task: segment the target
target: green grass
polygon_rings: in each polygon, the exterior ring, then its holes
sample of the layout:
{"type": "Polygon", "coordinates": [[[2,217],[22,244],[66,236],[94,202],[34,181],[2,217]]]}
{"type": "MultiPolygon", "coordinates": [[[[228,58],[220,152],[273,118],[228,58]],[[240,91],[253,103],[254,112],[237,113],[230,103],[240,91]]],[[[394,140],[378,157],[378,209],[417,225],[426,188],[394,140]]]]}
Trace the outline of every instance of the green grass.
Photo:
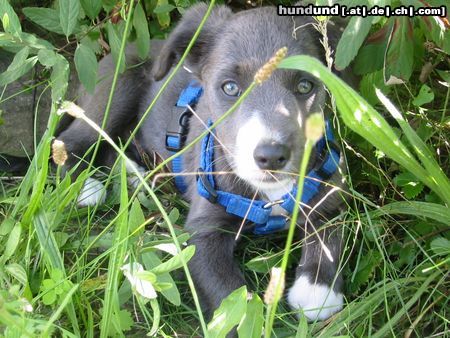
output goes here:
{"type": "MultiPolygon", "coordinates": [[[[94,169],[84,172],[75,183],[49,166],[50,144],[58,119],[54,102],[48,130],[39,144],[29,170],[24,178],[1,177],[0,185],[0,336],[11,337],[63,336],[68,337],[100,337],[114,336],[141,337],[148,333],[161,337],[196,336],[222,329],[205,323],[199,311],[186,263],[192,255],[192,249],[182,245],[187,239],[183,226],[188,207],[167,179],[160,179],[153,189],[146,183],[139,194],[128,190],[124,169],[125,157],[119,146],[116,150],[120,155],[115,171],[104,179],[110,190],[106,204],[95,208],[77,209],[76,200],[84,179],[93,173],[94,169]],[[145,299],[133,290],[121,269],[124,263],[140,262],[145,270],[137,276],[152,283],[157,293],[157,299],[145,299]],[[177,252],[174,256],[157,248],[161,244],[173,244],[177,252]]],[[[450,336],[449,291],[450,238],[449,185],[449,137],[448,100],[450,89],[440,86],[433,87],[436,99],[427,107],[415,107],[412,102],[421,85],[414,82],[396,89],[390,97],[395,107],[405,107],[398,112],[380,95],[381,103],[374,110],[348,87],[307,58],[284,60],[284,67],[314,69],[336,97],[336,121],[345,153],[349,187],[348,211],[324,226],[339,223],[346,240],[342,260],[342,272],[346,281],[346,307],[329,321],[308,324],[291,313],[283,297],[276,309],[272,333],[275,337],[332,337],[337,336],[360,337],[443,337],[450,336]],[[354,114],[359,108],[361,120],[354,114]]],[[[260,328],[268,309],[255,295],[262,297],[268,284],[270,267],[281,265],[287,234],[280,233],[267,238],[244,235],[238,246],[236,255],[254,297],[247,305],[245,290],[238,290],[230,300],[234,314],[226,304],[221,314],[232,321],[235,313],[243,314],[260,328]]],[[[287,287],[294,281],[293,273],[304,240],[295,239],[287,264],[287,287]]]]}

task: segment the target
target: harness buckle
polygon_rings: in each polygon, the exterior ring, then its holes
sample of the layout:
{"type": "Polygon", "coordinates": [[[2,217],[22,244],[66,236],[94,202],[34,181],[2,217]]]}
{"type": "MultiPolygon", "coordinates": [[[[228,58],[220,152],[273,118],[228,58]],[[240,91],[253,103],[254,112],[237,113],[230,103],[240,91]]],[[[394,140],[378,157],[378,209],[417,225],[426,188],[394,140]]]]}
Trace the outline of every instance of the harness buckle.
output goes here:
{"type": "Polygon", "coordinates": [[[198,168],[197,171],[196,179],[201,183],[203,187],[206,191],[208,193],[206,197],[209,202],[213,203],[213,204],[217,202],[217,198],[218,196],[217,192],[211,184],[207,178],[207,176],[202,168],[198,168]]]}
{"type": "Polygon", "coordinates": [[[189,125],[189,119],[192,114],[188,107],[174,106],[172,109],[171,118],[168,126],[166,130],[166,139],[165,141],[166,149],[172,152],[177,152],[181,150],[184,146],[185,141],[187,136],[189,125]]]}
{"type": "Polygon", "coordinates": [[[283,199],[277,199],[279,200],[271,201],[269,202],[264,205],[263,208],[266,209],[273,207],[273,206],[282,204],[286,201],[283,199]]]}
{"type": "Polygon", "coordinates": [[[327,180],[334,174],[325,170],[324,166],[328,159],[328,156],[333,156],[332,153],[335,152],[338,156],[339,158],[341,152],[340,148],[337,143],[333,140],[328,140],[320,152],[316,160],[316,164],[315,164],[313,169],[316,173],[316,174],[320,176],[323,181],[327,180]]]}

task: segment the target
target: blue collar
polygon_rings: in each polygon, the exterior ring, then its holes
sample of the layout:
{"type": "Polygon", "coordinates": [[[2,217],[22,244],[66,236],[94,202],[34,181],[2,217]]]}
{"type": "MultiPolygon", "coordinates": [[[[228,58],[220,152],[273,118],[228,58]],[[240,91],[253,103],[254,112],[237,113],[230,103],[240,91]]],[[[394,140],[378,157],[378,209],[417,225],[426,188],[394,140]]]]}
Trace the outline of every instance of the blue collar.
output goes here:
{"type": "MultiPolygon", "coordinates": [[[[290,214],[293,212],[297,190],[296,186],[289,192],[276,201],[271,202],[250,199],[233,193],[217,189],[213,174],[214,170],[214,137],[209,133],[203,138],[201,146],[200,163],[197,178],[197,190],[200,196],[204,197],[212,203],[216,203],[224,207],[227,213],[243,218],[255,224],[253,232],[259,235],[268,234],[285,228],[287,221],[286,216],[271,216],[273,205],[278,205],[290,214]]],[[[315,167],[309,171],[305,179],[301,202],[307,204],[318,194],[323,182],[328,180],[337,170],[340,157],[340,151],[335,142],[330,122],[326,121],[326,135],[316,143],[317,158],[315,167]]],[[[189,126],[188,121],[191,115],[188,105],[192,107],[196,105],[202,93],[202,88],[198,82],[192,81],[187,88],[183,90],[172,112],[172,117],[166,135],[166,148],[173,153],[177,152],[183,148],[189,126]]],[[[180,174],[183,170],[182,155],[172,161],[172,171],[180,174]]],[[[175,176],[175,183],[178,189],[183,193],[187,191],[187,187],[182,175],[175,176]]],[[[208,127],[212,126],[212,121],[208,121],[208,127]]]]}

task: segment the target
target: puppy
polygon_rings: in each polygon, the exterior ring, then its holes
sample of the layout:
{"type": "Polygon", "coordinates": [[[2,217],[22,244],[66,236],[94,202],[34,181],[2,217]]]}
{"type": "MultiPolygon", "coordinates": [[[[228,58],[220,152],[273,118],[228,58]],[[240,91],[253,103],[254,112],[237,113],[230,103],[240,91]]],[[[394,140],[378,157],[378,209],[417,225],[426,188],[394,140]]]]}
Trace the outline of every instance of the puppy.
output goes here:
{"type": "MultiPolygon", "coordinates": [[[[199,174],[182,177],[183,197],[191,203],[185,227],[191,234],[190,243],[196,245],[196,252],[189,265],[204,311],[209,314],[235,289],[246,283],[233,257],[236,234],[244,221],[244,229],[252,229],[261,234],[285,228],[289,212],[288,203],[292,209],[296,178],[305,142],[303,127],[309,114],[326,110],[327,94],[323,85],[311,75],[295,71],[276,70],[269,79],[255,89],[230,116],[182,156],[181,171],[199,174]],[[230,173],[226,175],[212,175],[210,171],[230,173]]],[[[142,163],[142,154],[167,158],[199,135],[231,107],[253,80],[254,74],[278,49],[287,46],[289,55],[306,54],[325,61],[325,51],[320,41],[323,37],[312,27],[313,19],[306,17],[279,17],[274,7],[263,7],[234,14],[225,5],[214,8],[189,55],[183,69],[178,72],[143,123],[135,138],[139,151],[133,145],[127,150],[137,163],[142,163]],[[179,102],[186,98],[195,111],[193,116],[188,108],[179,102]],[[176,144],[169,144],[173,135],[176,144]]],[[[343,199],[331,187],[342,185],[339,167],[340,151],[332,143],[332,129],[310,160],[309,174],[318,176],[305,183],[305,191],[312,191],[303,206],[303,213],[298,225],[305,239],[294,285],[289,290],[287,300],[294,310],[301,309],[309,320],[324,320],[343,307],[343,283],[339,268],[341,237],[337,227],[321,227],[325,222],[338,214],[343,199]],[[324,155],[334,169],[324,173],[324,155]]],[[[131,67],[119,77],[105,130],[110,136],[126,139],[153,99],[171,70],[185,50],[207,9],[206,4],[198,4],[187,11],[182,19],[166,41],[152,41],[151,59],[138,67],[131,67]]],[[[86,166],[79,160],[97,139],[98,135],[80,120],[74,120],[57,138],[65,143],[70,156],[64,167],[77,174],[86,166]]],[[[91,119],[101,125],[112,81],[113,61],[108,55],[100,63],[99,82],[93,96],[83,94],[79,102],[91,119]]],[[[103,185],[91,178],[84,187],[79,202],[83,205],[99,203],[103,185]]],[[[99,165],[111,165],[114,153],[103,145],[96,160],[99,165]]],[[[139,63],[132,48],[127,51],[127,65],[139,63]]],[[[329,27],[329,40],[332,45],[339,34],[336,28],[329,27]]]]}

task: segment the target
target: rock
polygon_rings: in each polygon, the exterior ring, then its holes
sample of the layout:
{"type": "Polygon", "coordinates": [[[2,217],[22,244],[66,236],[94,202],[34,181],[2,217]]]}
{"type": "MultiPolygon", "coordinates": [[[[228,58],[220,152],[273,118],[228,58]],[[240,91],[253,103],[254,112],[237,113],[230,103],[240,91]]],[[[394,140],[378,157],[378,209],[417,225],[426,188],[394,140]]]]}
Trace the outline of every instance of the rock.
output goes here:
{"type": "MultiPolygon", "coordinates": [[[[0,118],[3,124],[0,124],[0,154],[3,154],[20,157],[31,157],[34,153],[35,146],[34,141],[35,133],[37,143],[45,131],[50,111],[51,103],[51,90],[48,86],[48,81],[36,78],[43,75],[43,68],[38,64],[34,69],[18,80],[6,86],[6,90],[2,94],[0,101],[0,118]]],[[[71,74],[69,84],[69,90],[65,98],[75,98],[78,85],[77,75],[74,70],[76,68],[71,63],[71,74]]],[[[0,50],[0,73],[6,70],[13,59],[14,55],[3,50],[0,50]]]]}

